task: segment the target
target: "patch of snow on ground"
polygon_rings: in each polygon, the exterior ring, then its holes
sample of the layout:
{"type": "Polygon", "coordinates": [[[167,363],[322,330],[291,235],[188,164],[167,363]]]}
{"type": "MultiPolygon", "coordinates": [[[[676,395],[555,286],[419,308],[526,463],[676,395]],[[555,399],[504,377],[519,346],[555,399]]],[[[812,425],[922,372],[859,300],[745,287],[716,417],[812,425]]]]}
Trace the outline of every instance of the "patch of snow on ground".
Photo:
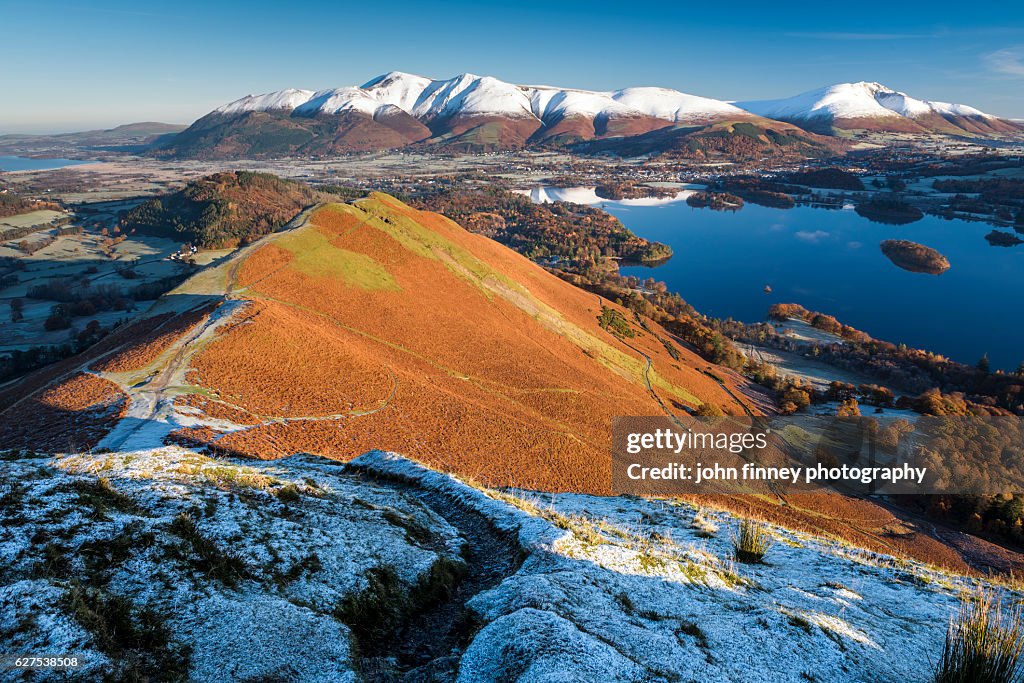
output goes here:
{"type": "Polygon", "coordinates": [[[192,649],[189,677],[197,681],[241,680],[354,681],[348,628],[331,615],[340,599],[365,589],[364,575],[370,568],[390,567],[404,584],[412,586],[442,554],[458,559],[462,542],[449,524],[416,501],[343,472],[342,465],[310,456],[295,456],[271,463],[216,460],[174,447],[140,452],[14,459],[4,463],[10,483],[1,512],[6,533],[0,536],[0,622],[6,652],[82,654],[88,671],[106,671],[108,660],[89,632],[71,617],[62,601],[77,582],[112,596],[122,596],[160,615],[176,638],[192,649]],[[201,535],[221,553],[237,558],[243,568],[232,582],[208,572],[203,558],[173,526],[182,514],[190,516],[201,535]],[[427,547],[409,537],[409,524],[428,530],[433,542],[427,547]],[[62,559],[47,565],[47,550],[62,559]]]}
{"type": "Polygon", "coordinates": [[[499,527],[517,535],[530,554],[520,570],[492,590],[476,595],[469,604],[485,624],[462,656],[459,681],[744,681],[928,681],[941,649],[947,622],[971,582],[914,563],[851,549],[837,543],[773,527],[776,540],[763,565],[733,564],[730,532],[737,524],[730,515],[702,510],[703,524],[693,524],[698,511],[688,505],[666,500],[558,494],[471,492],[454,478],[428,471],[394,455],[370,454],[354,461],[362,467],[458,494],[464,504],[489,513],[499,527]],[[721,530],[708,534],[708,519],[721,530]]]}
{"type": "Polygon", "coordinates": [[[254,678],[302,681],[355,680],[358,667],[346,627],[331,615],[340,599],[364,590],[367,570],[387,566],[410,587],[442,556],[458,558],[463,544],[457,528],[421,500],[438,500],[484,516],[496,532],[516,541],[525,558],[520,568],[466,603],[480,626],[460,655],[458,677],[460,683],[560,681],[611,683],[619,681],[927,681],[938,658],[948,620],[974,582],[907,561],[861,551],[829,540],[770,527],[775,542],[761,565],[733,562],[730,535],[738,523],[732,516],[672,500],[487,490],[389,453],[369,452],[346,466],[306,455],[268,463],[215,459],[174,446],[144,451],[43,458],[7,456],[8,485],[0,511],[6,531],[0,538],[0,628],[10,650],[84,652],[94,676],[110,664],[91,634],[61,605],[76,579],[160,614],[174,635],[192,648],[189,676],[198,681],[254,678]],[[243,565],[235,580],[209,572],[174,522],[187,513],[202,536],[243,565]],[[429,544],[407,531],[410,524],[429,531],[429,544]]]}

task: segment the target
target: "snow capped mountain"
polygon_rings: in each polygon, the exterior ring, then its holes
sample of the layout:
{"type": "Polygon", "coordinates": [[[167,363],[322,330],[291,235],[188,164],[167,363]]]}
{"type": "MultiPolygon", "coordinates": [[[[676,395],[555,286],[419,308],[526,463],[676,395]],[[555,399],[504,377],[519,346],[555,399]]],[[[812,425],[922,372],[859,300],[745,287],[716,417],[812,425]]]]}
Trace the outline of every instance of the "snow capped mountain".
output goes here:
{"type": "Polygon", "coordinates": [[[346,111],[352,111],[374,116],[386,111],[391,105],[375,100],[360,89],[355,87],[347,87],[318,91],[310,98],[294,108],[294,112],[298,115],[311,116],[318,114],[336,114],[346,111]]]}
{"type": "Polygon", "coordinates": [[[734,117],[743,113],[738,107],[723,101],[692,95],[669,89],[653,87],[633,87],[611,93],[611,96],[617,103],[660,119],[681,122],[696,120],[702,117],[712,117],[717,115],[734,117]]]}
{"type": "Polygon", "coordinates": [[[875,82],[840,83],[786,98],[769,100],[736,102],[737,106],[749,112],[765,117],[797,123],[803,122],[826,127],[948,133],[1006,132],[1007,122],[967,105],[918,99],[875,82]]]}
{"type": "Polygon", "coordinates": [[[369,95],[380,101],[395,105],[408,112],[414,109],[422,94],[432,82],[431,79],[407,73],[394,71],[375,78],[363,85],[361,89],[369,95]]]}
{"type": "Polygon", "coordinates": [[[380,111],[380,105],[391,105],[425,122],[457,116],[501,116],[535,119],[543,123],[568,117],[646,117],[674,123],[705,120],[727,116],[745,116],[745,111],[729,103],[658,87],[637,87],[608,92],[565,89],[546,86],[523,86],[508,83],[492,77],[463,74],[447,80],[436,80],[400,72],[391,72],[374,79],[359,87],[345,87],[314,92],[292,89],[261,95],[251,95],[217,109],[216,113],[227,114],[252,111],[293,110],[302,115],[333,114],[342,111],[360,111],[371,115],[380,111]]]}
{"type": "Polygon", "coordinates": [[[453,132],[443,128],[445,122],[458,121],[455,132],[460,135],[485,120],[503,119],[511,122],[514,140],[531,136],[544,141],[562,136],[576,139],[640,134],[673,124],[697,124],[756,116],[794,123],[818,132],[830,132],[832,128],[951,134],[977,134],[1019,132],[1020,126],[966,105],[918,99],[875,82],[842,83],[812,90],[792,97],[772,100],[727,102],[658,87],[632,87],[614,91],[593,91],[545,86],[516,85],[491,77],[466,73],[443,81],[403,72],[390,72],[361,85],[317,91],[290,89],[259,95],[250,95],[215,110],[214,114],[229,115],[257,111],[284,111],[307,117],[353,112],[372,117],[405,113],[440,134],[453,132]]]}
{"type": "Polygon", "coordinates": [[[317,90],[293,89],[247,96],[211,111],[159,150],[158,155],[210,158],[235,158],[333,154],[398,148],[421,143],[456,152],[502,151],[541,146],[573,149],[596,154],[707,154],[822,153],[845,144],[812,134],[832,135],[844,129],[963,136],[1022,135],[1024,128],[1020,123],[998,118],[966,105],[918,99],[874,82],[843,83],[776,100],[727,102],[660,87],[632,87],[611,91],[594,91],[542,85],[517,85],[489,76],[466,73],[447,79],[435,79],[394,70],[360,85],[317,90]],[[693,135],[706,135],[699,145],[689,139],[693,135]]]}
{"type": "MultiPolygon", "coordinates": [[[[894,112],[886,107],[876,98],[876,94],[888,90],[876,83],[859,82],[839,84],[816,89],[788,98],[772,100],[737,102],[738,106],[753,113],[771,118],[785,119],[836,118],[850,118],[892,116],[894,112]]],[[[892,91],[891,95],[900,95],[892,91]]]]}
{"type": "Polygon", "coordinates": [[[313,91],[300,89],[286,89],[280,91],[259,95],[249,95],[216,109],[214,113],[223,114],[231,114],[255,111],[292,110],[306,102],[317,93],[313,91]]]}
{"type": "Polygon", "coordinates": [[[414,109],[410,113],[419,118],[429,120],[460,115],[490,115],[509,116],[517,118],[534,118],[527,95],[518,87],[491,77],[481,77],[470,74],[463,74],[452,79],[443,81],[432,81],[422,94],[414,109]]]}

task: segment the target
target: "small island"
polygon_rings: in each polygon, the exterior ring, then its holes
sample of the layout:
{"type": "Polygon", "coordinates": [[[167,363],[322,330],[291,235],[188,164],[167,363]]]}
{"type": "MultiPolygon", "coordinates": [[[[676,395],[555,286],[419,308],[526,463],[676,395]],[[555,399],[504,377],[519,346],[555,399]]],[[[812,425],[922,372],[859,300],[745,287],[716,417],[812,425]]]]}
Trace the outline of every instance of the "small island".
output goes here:
{"type": "Polygon", "coordinates": [[[1011,233],[998,230],[993,230],[984,237],[990,244],[994,246],[1009,247],[1024,243],[1024,240],[1011,233]]]}
{"type": "Polygon", "coordinates": [[[631,181],[608,181],[596,186],[595,193],[599,198],[617,201],[628,199],[660,198],[676,196],[678,189],[671,187],[657,187],[639,184],[631,181]]]}
{"type": "Polygon", "coordinates": [[[710,192],[701,191],[695,192],[686,199],[688,205],[695,208],[709,208],[713,210],[724,211],[722,210],[737,211],[743,207],[743,199],[733,194],[722,192],[710,192]]]}
{"type": "Polygon", "coordinates": [[[913,272],[938,275],[951,268],[948,259],[935,249],[907,240],[883,240],[880,245],[882,253],[897,266],[906,270],[913,272]]]}

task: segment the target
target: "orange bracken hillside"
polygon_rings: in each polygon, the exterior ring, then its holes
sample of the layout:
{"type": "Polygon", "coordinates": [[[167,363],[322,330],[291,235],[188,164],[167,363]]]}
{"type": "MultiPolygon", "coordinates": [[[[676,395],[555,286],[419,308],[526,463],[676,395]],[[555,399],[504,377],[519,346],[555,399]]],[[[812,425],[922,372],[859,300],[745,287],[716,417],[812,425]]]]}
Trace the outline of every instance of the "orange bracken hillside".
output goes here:
{"type": "Polygon", "coordinates": [[[611,305],[562,281],[507,248],[466,231],[443,216],[413,209],[388,196],[376,194],[353,205],[335,204],[318,209],[304,227],[281,234],[246,255],[235,268],[234,297],[249,302],[216,339],[191,360],[187,381],[204,398],[180,397],[178,403],[245,427],[225,432],[199,427],[180,429],[171,437],[181,442],[210,445],[219,451],[271,459],[304,450],[346,460],[372,448],[395,450],[437,466],[496,483],[555,489],[606,490],[609,480],[610,423],[614,415],[679,413],[708,401],[738,414],[744,410],[726,391],[700,371],[709,364],[669,340],[668,333],[622,309],[636,336],[621,341],[597,323],[603,305],[611,305]],[[673,344],[678,361],[665,348],[673,344]]]}

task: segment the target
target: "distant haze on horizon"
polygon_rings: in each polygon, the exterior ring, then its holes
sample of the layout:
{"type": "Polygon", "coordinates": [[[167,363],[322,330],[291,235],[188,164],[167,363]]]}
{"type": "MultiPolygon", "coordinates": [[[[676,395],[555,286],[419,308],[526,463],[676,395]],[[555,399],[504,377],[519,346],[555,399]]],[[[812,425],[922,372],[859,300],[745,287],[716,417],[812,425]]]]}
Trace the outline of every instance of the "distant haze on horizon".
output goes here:
{"type": "Polygon", "coordinates": [[[432,6],[399,0],[383,8],[371,2],[347,7],[319,0],[286,6],[261,0],[210,3],[101,1],[94,3],[0,0],[5,28],[0,57],[8,67],[0,78],[0,133],[48,133],[103,128],[139,121],[189,123],[216,107],[248,94],[294,87],[318,89],[360,84],[394,69],[443,79],[468,71],[512,82],[601,90],[652,84],[725,101],[786,97],[821,86],[848,81],[876,81],[919,98],[964,103],[1005,118],[1024,118],[1024,9],[1006,4],[970,16],[962,6],[945,8],[924,3],[860,2],[855,10],[838,6],[780,7],[744,1],[730,4],[728,14],[719,7],[650,2],[641,7],[609,2],[521,2],[513,9],[490,8],[454,0],[432,6]]]}

